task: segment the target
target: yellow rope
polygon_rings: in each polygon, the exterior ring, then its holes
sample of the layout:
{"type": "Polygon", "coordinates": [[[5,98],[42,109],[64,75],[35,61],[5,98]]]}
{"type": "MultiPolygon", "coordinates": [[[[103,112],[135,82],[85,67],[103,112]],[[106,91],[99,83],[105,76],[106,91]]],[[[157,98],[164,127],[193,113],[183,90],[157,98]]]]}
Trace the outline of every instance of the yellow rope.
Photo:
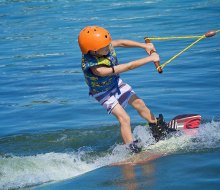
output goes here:
{"type": "MultiPolygon", "coordinates": [[[[181,51],[175,55],[167,61],[159,66],[157,69],[157,71],[160,67],[161,68],[163,69],[165,66],[176,58],[190,48],[201,40],[207,37],[206,36],[205,34],[201,36],[186,36],[170,37],[147,37],[147,39],[152,40],[167,40],[182,39],[193,38],[197,38],[197,40],[192,43],[181,51]]],[[[215,33],[216,33],[220,32],[220,30],[216,30],[215,33]]],[[[208,37],[210,37],[209,35],[208,37]]]]}
{"type": "MultiPolygon", "coordinates": [[[[200,36],[202,35],[198,36],[178,36],[164,37],[147,37],[147,39],[152,40],[170,40],[185,39],[200,38],[204,35],[200,36]]],[[[220,32],[220,30],[216,30],[215,32],[217,33],[220,32]]]]}
{"type": "Polygon", "coordinates": [[[152,40],[171,40],[182,39],[195,38],[199,38],[202,36],[177,36],[179,37],[174,36],[172,37],[150,37],[147,39],[152,40]]]}
{"type": "Polygon", "coordinates": [[[172,61],[184,52],[190,48],[204,38],[205,38],[205,35],[202,36],[198,39],[185,48],[181,51],[175,55],[167,61],[160,66],[162,69],[169,63],[172,61]]]}

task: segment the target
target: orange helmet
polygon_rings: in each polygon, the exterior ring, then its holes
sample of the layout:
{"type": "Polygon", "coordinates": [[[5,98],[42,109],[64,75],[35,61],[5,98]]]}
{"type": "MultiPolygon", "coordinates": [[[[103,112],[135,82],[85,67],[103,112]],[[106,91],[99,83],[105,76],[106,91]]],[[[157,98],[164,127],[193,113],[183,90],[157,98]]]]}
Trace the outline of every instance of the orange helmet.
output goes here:
{"type": "Polygon", "coordinates": [[[105,29],[101,27],[97,26],[88,26],[81,30],[78,37],[78,42],[81,50],[83,54],[87,54],[90,50],[95,51],[104,47],[105,47],[110,44],[112,40],[110,35],[108,31],[105,29]]]}

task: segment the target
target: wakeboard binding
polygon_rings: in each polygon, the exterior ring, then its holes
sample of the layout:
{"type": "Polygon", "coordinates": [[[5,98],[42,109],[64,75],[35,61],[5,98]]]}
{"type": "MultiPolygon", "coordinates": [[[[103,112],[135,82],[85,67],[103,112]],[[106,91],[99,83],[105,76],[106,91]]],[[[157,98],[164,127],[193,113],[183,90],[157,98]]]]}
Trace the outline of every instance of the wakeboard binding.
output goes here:
{"type": "Polygon", "coordinates": [[[157,119],[157,123],[149,123],[149,126],[152,132],[153,137],[155,138],[156,142],[163,139],[170,133],[181,130],[182,131],[186,130],[187,129],[193,129],[198,128],[201,122],[201,115],[197,114],[185,114],[179,115],[173,118],[170,122],[166,123],[164,119],[162,114],[159,114],[159,116],[157,119]]]}
{"type": "Polygon", "coordinates": [[[152,132],[152,134],[156,141],[157,142],[162,139],[165,138],[168,133],[176,131],[175,129],[171,128],[169,128],[167,123],[165,121],[162,114],[159,114],[159,117],[157,119],[157,123],[149,123],[149,126],[152,132]]]}
{"type": "Polygon", "coordinates": [[[142,149],[139,145],[138,142],[139,144],[138,140],[133,141],[130,145],[129,143],[129,148],[132,153],[138,153],[142,151],[142,149]]]}

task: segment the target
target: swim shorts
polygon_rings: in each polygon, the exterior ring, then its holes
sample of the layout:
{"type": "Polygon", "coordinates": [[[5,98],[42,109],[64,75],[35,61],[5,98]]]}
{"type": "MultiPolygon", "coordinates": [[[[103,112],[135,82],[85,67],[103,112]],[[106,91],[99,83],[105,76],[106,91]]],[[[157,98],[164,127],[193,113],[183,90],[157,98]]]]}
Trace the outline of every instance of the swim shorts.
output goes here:
{"type": "Polygon", "coordinates": [[[125,83],[120,79],[118,81],[118,88],[116,87],[111,90],[106,91],[91,95],[107,110],[107,111],[110,115],[112,111],[112,109],[119,103],[124,109],[127,105],[129,100],[135,93],[132,89],[131,86],[125,83]]]}

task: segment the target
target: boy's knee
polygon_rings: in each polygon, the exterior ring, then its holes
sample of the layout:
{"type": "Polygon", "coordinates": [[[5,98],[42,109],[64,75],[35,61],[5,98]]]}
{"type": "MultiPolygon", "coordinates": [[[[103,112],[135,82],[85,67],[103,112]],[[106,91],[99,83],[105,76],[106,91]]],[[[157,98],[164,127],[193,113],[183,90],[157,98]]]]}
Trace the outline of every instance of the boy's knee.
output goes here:
{"type": "Polygon", "coordinates": [[[143,100],[141,99],[137,99],[135,102],[135,108],[137,109],[141,109],[146,108],[146,106],[143,100]]]}
{"type": "Polygon", "coordinates": [[[121,125],[122,124],[126,124],[130,125],[130,117],[127,115],[122,115],[118,117],[118,119],[121,125]]]}

